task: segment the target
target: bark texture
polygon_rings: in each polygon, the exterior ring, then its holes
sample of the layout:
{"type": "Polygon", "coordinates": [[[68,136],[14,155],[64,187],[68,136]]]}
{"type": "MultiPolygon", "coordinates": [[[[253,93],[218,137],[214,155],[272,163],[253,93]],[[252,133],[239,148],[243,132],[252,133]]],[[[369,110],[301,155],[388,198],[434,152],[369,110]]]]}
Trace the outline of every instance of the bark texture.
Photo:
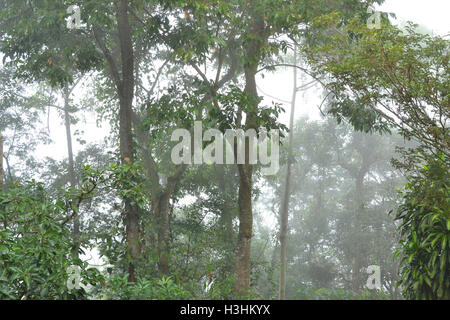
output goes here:
{"type": "MultiPolygon", "coordinates": [[[[74,188],[76,187],[76,179],[74,161],[73,149],[71,129],[70,112],[69,108],[70,102],[70,95],[71,91],[66,87],[64,91],[64,121],[65,125],[66,135],[68,154],[68,179],[71,187],[74,188]]],[[[77,257],[80,246],[80,228],[79,215],[75,214],[73,219],[74,221],[73,230],[74,252],[77,257]]]]}
{"type": "MultiPolygon", "coordinates": [[[[134,162],[134,149],[132,135],[132,108],[134,96],[134,88],[135,84],[134,73],[134,53],[131,28],[129,20],[129,0],[119,0],[117,4],[117,9],[116,13],[120,53],[121,73],[113,56],[107,46],[100,30],[95,24],[93,27],[94,36],[109,66],[111,77],[114,82],[119,99],[119,124],[120,154],[122,163],[134,162]]],[[[126,228],[127,258],[129,262],[128,270],[129,276],[129,281],[136,282],[136,269],[137,261],[140,255],[140,233],[138,209],[137,206],[132,204],[132,199],[128,198],[123,198],[124,206],[123,218],[126,228]]]]}
{"type": "MultiPolygon", "coordinates": [[[[245,143],[245,164],[238,164],[239,178],[239,191],[238,195],[239,215],[239,228],[236,252],[236,260],[235,271],[236,275],[235,292],[236,296],[243,296],[250,293],[251,259],[251,240],[253,232],[252,191],[252,185],[253,165],[249,164],[249,143],[245,143]]],[[[253,23],[250,31],[252,39],[249,43],[246,49],[246,56],[247,62],[244,67],[246,85],[244,91],[251,101],[246,113],[245,129],[257,129],[257,122],[256,116],[259,103],[256,82],[256,77],[263,47],[267,40],[267,36],[265,31],[264,16],[260,13],[254,12],[253,17],[253,23]]],[[[242,108],[237,118],[237,127],[241,127],[242,112],[242,108]]]]}
{"type": "MultiPolygon", "coordinates": [[[[293,75],[294,81],[293,95],[291,102],[291,109],[289,129],[288,158],[286,170],[285,186],[282,205],[281,204],[280,221],[280,273],[279,296],[280,301],[285,299],[286,283],[286,275],[287,263],[286,255],[288,223],[289,202],[290,196],[291,171],[292,163],[292,157],[294,121],[294,117],[297,93],[297,68],[294,67],[293,75]]],[[[294,66],[297,66],[297,48],[295,45],[294,50],[294,66]]]]}

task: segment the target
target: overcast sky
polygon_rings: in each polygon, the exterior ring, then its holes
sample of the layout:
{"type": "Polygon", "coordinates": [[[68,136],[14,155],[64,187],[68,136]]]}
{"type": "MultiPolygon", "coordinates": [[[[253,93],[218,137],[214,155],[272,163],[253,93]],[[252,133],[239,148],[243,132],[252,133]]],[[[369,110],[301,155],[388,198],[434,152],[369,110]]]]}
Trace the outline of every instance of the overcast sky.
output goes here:
{"type": "MultiPolygon", "coordinates": [[[[450,31],[450,20],[449,16],[450,10],[450,0],[388,0],[381,6],[376,7],[377,11],[392,13],[396,14],[397,20],[391,19],[394,24],[400,25],[408,21],[423,25],[433,31],[435,35],[446,36],[450,31]]],[[[274,100],[270,97],[277,97],[279,102],[284,100],[291,101],[293,81],[292,80],[292,70],[281,70],[274,74],[267,75],[264,79],[260,78],[259,86],[262,91],[261,95],[268,94],[267,101],[274,100]]],[[[298,99],[295,113],[297,118],[303,115],[307,115],[313,119],[320,119],[320,113],[317,106],[321,104],[321,93],[319,88],[314,88],[305,95],[301,91],[298,95],[298,99]]],[[[285,112],[287,113],[280,119],[284,124],[288,125],[289,112],[285,112]]],[[[289,111],[290,106],[286,105],[286,111],[289,111]]]]}
{"type": "Polygon", "coordinates": [[[387,0],[383,5],[377,8],[379,10],[385,12],[394,12],[399,20],[409,20],[418,24],[422,24],[433,30],[435,34],[443,36],[449,33],[450,20],[449,16],[450,10],[450,0],[387,0]]]}

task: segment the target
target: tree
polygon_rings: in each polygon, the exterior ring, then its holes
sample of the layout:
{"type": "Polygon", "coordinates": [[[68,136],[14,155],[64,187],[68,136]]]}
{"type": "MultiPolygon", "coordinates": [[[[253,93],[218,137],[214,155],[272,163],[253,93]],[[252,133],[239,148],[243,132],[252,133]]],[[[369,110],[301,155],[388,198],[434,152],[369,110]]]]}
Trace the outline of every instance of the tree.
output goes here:
{"type": "Polygon", "coordinates": [[[396,218],[401,222],[399,229],[401,233],[401,248],[397,251],[396,256],[401,256],[401,279],[399,283],[408,299],[442,300],[448,300],[450,296],[449,271],[449,263],[450,245],[449,241],[450,235],[449,198],[449,167],[448,158],[443,154],[435,158],[431,158],[421,151],[414,156],[416,164],[408,169],[408,183],[402,193],[403,201],[397,212],[396,218]]]}
{"type": "MultiPolygon", "coordinates": [[[[75,171],[73,146],[72,125],[74,121],[74,108],[71,97],[72,94],[84,77],[83,75],[79,75],[73,84],[66,84],[61,90],[57,90],[62,97],[62,106],[55,101],[54,92],[55,90],[45,83],[41,83],[41,92],[38,92],[30,98],[33,102],[37,103],[43,107],[43,108],[48,107],[48,116],[49,118],[51,107],[62,113],[66,134],[66,139],[68,162],[67,180],[72,188],[75,188],[78,180],[75,171]],[[51,90],[49,94],[45,93],[49,86],[51,90]]],[[[73,238],[75,245],[74,251],[77,256],[80,248],[80,218],[77,214],[73,219],[73,238]]],[[[65,68],[65,72],[71,75],[71,68],[65,68]]]]}
{"type": "MultiPolygon", "coordinates": [[[[389,292],[392,299],[399,298],[396,288],[398,263],[393,261],[394,252],[398,247],[395,233],[396,227],[394,219],[387,213],[397,207],[399,200],[394,191],[403,181],[401,175],[390,163],[396,145],[402,145],[401,135],[387,136],[371,135],[353,131],[349,124],[338,125],[334,119],[328,118],[320,121],[302,119],[297,122],[294,128],[292,183],[292,203],[289,210],[290,227],[287,236],[287,277],[286,296],[291,299],[306,295],[308,299],[316,296],[340,294],[342,298],[347,294],[356,298],[364,298],[368,293],[365,289],[364,269],[373,264],[381,267],[383,279],[383,292],[389,292]],[[371,159],[371,164],[364,169],[364,179],[357,184],[357,177],[363,167],[364,158],[371,159]],[[333,290],[342,290],[339,294],[333,290]],[[341,164],[349,168],[344,169],[341,164]]],[[[281,207],[285,176],[267,179],[272,189],[269,194],[275,193],[275,207],[281,207]]],[[[284,143],[282,150],[283,165],[287,164],[288,144],[284,143]]],[[[378,297],[376,293],[371,293],[372,298],[378,297]]]]}
{"type": "MultiPolygon", "coordinates": [[[[286,43],[282,41],[277,42],[272,40],[275,36],[284,34],[294,38],[302,33],[301,24],[305,24],[309,32],[308,23],[316,17],[324,14],[323,10],[327,1],[320,3],[318,7],[311,8],[308,2],[298,1],[283,3],[271,1],[253,1],[246,3],[252,8],[244,8],[249,11],[245,27],[243,51],[244,55],[244,73],[245,87],[243,91],[248,100],[247,105],[241,106],[238,110],[236,121],[236,127],[242,126],[246,129],[255,129],[263,122],[257,117],[260,110],[260,103],[256,86],[256,76],[259,71],[271,66],[265,64],[267,58],[280,49],[286,48],[286,43]],[[243,112],[246,116],[245,125],[241,123],[243,112]]],[[[251,197],[253,165],[238,165],[240,177],[239,200],[239,214],[240,226],[238,240],[236,267],[236,293],[240,295],[248,291],[250,283],[250,249],[252,230],[252,197],[251,197]]],[[[350,16],[360,10],[367,9],[366,5],[371,3],[363,3],[356,1],[344,5],[345,16],[350,16]]],[[[248,160],[248,148],[245,155],[248,160]]]]}
{"type": "Polygon", "coordinates": [[[3,136],[3,142],[4,144],[2,162],[4,161],[3,174],[5,191],[7,191],[10,184],[14,181],[23,181],[32,178],[39,166],[32,152],[39,143],[49,143],[48,134],[41,128],[39,121],[41,113],[44,109],[44,105],[41,101],[37,101],[34,96],[36,92],[35,88],[26,88],[24,84],[20,83],[17,79],[13,79],[12,75],[16,72],[16,69],[10,66],[2,66],[0,70],[0,111],[1,115],[0,122],[0,131],[3,136]]]}
{"type": "MultiPolygon", "coordinates": [[[[387,125],[395,127],[408,139],[413,138],[422,143],[425,148],[435,154],[444,152],[448,157],[449,143],[448,123],[449,113],[449,97],[446,93],[449,89],[448,49],[449,41],[439,37],[434,37],[416,32],[411,24],[403,31],[387,24],[379,29],[370,29],[359,18],[355,18],[352,22],[337,29],[327,38],[329,44],[310,47],[307,51],[310,63],[317,74],[331,77],[326,86],[333,95],[334,102],[330,112],[340,119],[347,117],[356,128],[366,131],[373,129],[384,131],[387,125]]],[[[322,18],[316,21],[317,25],[330,24],[339,25],[343,22],[337,15],[322,18]]]]}
{"type": "Polygon", "coordinates": [[[17,183],[6,193],[0,192],[0,219],[2,223],[0,230],[0,298],[5,299],[86,299],[89,295],[84,289],[78,290],[72,290],[68,285],[69,281],[81,281],[85,284],[96,285],[102,281],[102,277],[94,270],[88,270],[88,264],[81,261],[73,252],[74,243],[70,239],[70,234],[66,224],[68,210],[75,210],[76,203],[91,193],[96,182],[96,177],[87,181],[86,189],[78,190],[79,194],[74,194],[72,190],[65,193],[65,197],[55,198],[49,196],[42,183],[30,182],[23,185],[17,183]],[[80,278],[71,280],[68,267],[78,268],[80,272],[80,278]]]}
{"type": "Polygon", "coordinates": [[[289,126],[288,156],[286,167],[285,189],[283,196],[283,202],[281,207],[280,218],[281,222],[280,229],[280,261],[281,259],[280,268],[280,281],[279,296],[280,300],[285,300],[286,280],[286,239],[288,226],[288,222],[289,214],[288,216],[289,207],[291,176],[293,145],[294,116],[298,89],[297,84],[297,46],[294,46],[293,76],[294,80],[293,89],[293,93],[291,103],[291,110],[289,126]]]}
{"type": "MultiPolygon", "coordinates": [[[[26,1],[0,0],[0,51],[4,59],[0,72],[0,133],[3,140],[0,197],[0,296],[7,298],[90,298],[96,296],[124,299],[203,298],[222,299],[239,298],[370,299],[398,298],[401,290],[394,285],[399,280],[405,297],[416,299],[439,299],[447,297],[448,225],[448,41],[420,34],[411,27],[401,32],[386,21],[379,30],[367,28],[368,6],[381,0],[316,1],[242,0],[135,0],[104,0],[26,1]],[[175,143],[170,135],[178,128],[193,134],[195,121],[202,121],[203,128],[257,131],[258,143],[266,130],[282,131],[280,174],[265,178],[263,167],[250,161],[251,138],[223,141],[226,151],[234,150],[234,164],[205,163],[197,166],[171,161],[175,143]],[[288,137],[283,137],[288,128],[279,122],[283,107],[278,103],[266,104],[256,83],[278,67],[293,68],[294,82],[288,137]],[[51,155],[41,162],[34,159],[31,151],[50,135],[40,131],[40,109],[56,107],[66,128],[67,156],[61,162],[51,155]],[[90,144],[75,154],[72,146],[78,106],[94,106],[98,122],[109,121],[111,129],[103,145],[90,144]],[[80,266],[87,279],[91,279],[83,253],[98,252],[105,263],[110,264],[101,284],[85,292],[66,290],[67,264],[80,266]],[[295,120],[294,113],[298,90],[322,85],[321,121],[295,120]],[[382,267],[382,290],[370,291],[365,288],[365,270],[370,264],[382,267]],[[81,87],[87,100],[79,104],[71,93],[84,74],[90,85],[81,87]],[[82,23],[69,29],[67,6],[79,7],[82,23]],[[409,176],[409,183],[399,196],[393,190],[404,183],[400,172],[409,176]],[[271,213],[280,220],[272,229],[263,219],[271,213]],[[396,145],[403,158],[389,161],[396,145]],[[243,164],[235,151],[245,145],[243,164]],[[298,88],[298,77],[314,80],[298,88]],[[407,145],[397,133],[415,141],[416,145],[407,145]],[[397,211],[398,223],[386,212],[397,211]],[[25,182],[38,177],[45,183],[25,182]],[[397,248],[400,260],[391,260],[397,248]],[[293,49],[294,61],[285,58],[293,49]],[[379,136],[375,134],[393,132],[393,136],[379,136]],[[323,114],[335,116],[339,124],[323,114]]],[[[196,148],[212,147],[215,142],[194,140],[190,149],[195,163],[206,158],[196,148]]],[[[272,160],[279,146],[271,144],[272,160]]]]}
{"type": "MultiPolygon", "coordinates": [[[[83,30],[67,30],[65,18],[67,15],[64,3],[43,3],[37,2],[19,3],[12,1],[3,1],[1,9],[2,38],[3,42],[2,51],[20,67],[19,75],[28,76],[32,79],[48,79],[52,85],[64,85],[72,80],[72,75],[67,73],[63,66],[70,64],[79,71],[83,72],[100,67],[101,62],[106,62],[112,80],[116,88],[116,93],[119,98],[119,113],[120,161],[124,164],[134,161],[135,155],[132,138],[132,106],[134,94],[134,56],[132,34],[129,18],[130,10],[128,0],[119,0],[113,6],[104,1],[100,2],[90,1],[83,3],[80,8],[83,13],[83,19],[89,22],[93,36],[83,30]],[[116,62],[101,30],[101,23],[117,28],[117,36],[114,49],[119,51],[120,67],[116,62]],[[10,17],[20,15],[20,29],[10,23],[10,17]],[[24,39],[25,46],[16,45],[24,39]],[[100,57],[97,48],[102,53],[100,57]]],[[[138,209],[132,199],[124,197],[124,221],[128,246],[129,270],[130,281],[136,281],[135,268],[135,262],[140,254],[138,209]]]]}
{"type": "MultiPolygon", "coordinates": [[[[389,25],[384,25],[378,30],[371,30],[356,17],[351,24],[335,30],[330,39],[339,46],[325,45],[310,49],[310,62],[319,74],[328,75],[332,78],[328,85],[335,98],[331,112],[341,118],[348,118],[357,128],[364,129],[368,124],[383,131],[386,125],[398,128],[404,137],[415,141],[419,146],[408,151],[402,150],[403,159],[395,162],[397,167],[405,169],[405,173],[410,175],[410,181],[404,192],[404,202],[396,217],[403,222],[400,228],[403,239],[401,243],[409,245],[400,251],[407,255],[402,261],[402,284],[408,297],[431,299],[445,297],[448,290],[446,284],[438,278],[446,275],[438,272],[435,263],[441,249],[444,260],[448,253],[448,247],[445,239],[441,247],[434,247],[440,237],[445,237],[447,230],[435,227],[449,220],[447,216],[441,214],[441,208],[445,208],[446,191],[449,178],[445,175],[439,177],[436,183],[441,186],[438,196],[435,192],[435,183],[428,184],[429,179],[436,179],[432,172],[428,172],[429,166],[437,170],[448,171],[448,160],[450,145],[448,126],[449,118],[449,40],[417,32],[414,25],[408,25],[404,31],[389,25]],[[421,205],[421,197],[417,198],[417,191],[430,196],[424,199],[426,206],[421,205]],[[430,255],[422,253],[422,247],[427,253],[436,252],[434,259],[430,261],[430,255]],[[433,221],[429,220],[428,210],[437,216],[433,221]],[[419,237],[416,228],[422,224],[419,237]],[[416,168],[425,165],[425,171],[416,168]],[[361,122],[360,118],[366,118],[366,122],[361,122]]],[[[337,25],[339,18],[335,16],[322,21],[332,21],[337,25]]]]}

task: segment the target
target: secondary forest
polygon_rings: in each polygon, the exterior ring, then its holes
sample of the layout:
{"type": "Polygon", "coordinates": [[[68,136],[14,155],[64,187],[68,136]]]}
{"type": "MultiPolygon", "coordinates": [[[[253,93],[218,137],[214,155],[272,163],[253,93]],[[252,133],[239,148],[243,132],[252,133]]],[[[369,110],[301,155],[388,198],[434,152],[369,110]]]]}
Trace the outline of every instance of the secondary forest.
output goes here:
{"type": "Polygon", "coordinates": [[[293,299],[318,300],[407,299],[448,300],[450,296],[449,124],[450,106],[449,39],[431,34],[413,22],[402,27],[392,25],[389,14],[375,14],[371,8],[384,0],[0,0],[0,299],[293,299]],[[171,138],[177,130],[194,135],[196,121],[201,121],[204,135],[208,129],[255,131],[260,142],[265,140],[267,154],[279,170],[273,175],[263,173],[270,164],[252,161],[251,138],[246,138],[241,159],[235,154],[241,143],[215,135],[177,149],[180,140],[171,138]],[[285,75],[284,81],[271,81],[274,87],[293,87],[290,102],[263,93],[259,86],[281,72],[285,75]],[[220,160],[223,153],[234,151],[234,162],[202,161],[202,150],[220,160]],[[65,148],[42,149],[64,134],[65,148]],[[302,109],[320,112],[320,119],[298,115],[302,109]],[[191,161],[174,162],[174,149],[191,161]],[[49,130],[56,116],[64,131],[49,130]],[[87,122],[96,122],[99,130],[88,129],[87,122]],[[278,129],[280,140],[277,144],[273,131],[278,129]]]}

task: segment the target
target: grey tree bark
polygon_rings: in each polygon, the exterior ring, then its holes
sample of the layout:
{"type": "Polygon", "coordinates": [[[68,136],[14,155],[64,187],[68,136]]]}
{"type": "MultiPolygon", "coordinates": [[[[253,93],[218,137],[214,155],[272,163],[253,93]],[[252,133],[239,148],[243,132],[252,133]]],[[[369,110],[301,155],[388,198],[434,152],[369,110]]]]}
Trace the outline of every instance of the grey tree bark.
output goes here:
{"type": "MultiPolygon", "coordinates": [[[[239,178],[239,191],[238,195],[239,219],[239,228],[236,255],[235,274],[236,272],[235,293],[238,296],[242,296],[247,295],[250,291],[251,259],[251,241],[253,229],[252,194],[252,185],[253,165],[249,164],[249,143],[245,143],[245,164],[238,164],[239,178]]],[[[261,13],[253,12],[254,20],[251,32],[253,38],[248,45],[246,49],[246,56],[249,61],[244,67],[245,77],[245,87],[244,92],[250,97],[254,99],[258,98],[256,82],[256,76],[261,55],[261,51],[267,40],[265,29],[264,17],[261,13]]],[[[259,101],[255,100],[246,114],[246,118],[245,129],[257,129],[256,117],[259,101]]],[[[239,110],[237,121],[237,127],[241,127],[242,110],[239,110]]]]}
{"type": "MultiPolygon", "coordinates": [[[[70,110],[70,95],[73,89],[68,90],[67,86],[64,90],[64,121],[65,125],[66,135],[68,154],[68,177],[71,188],[76,188],[76,178],[74,164],[73,146],[72,142],[70,110]]],[[[80,215],[76,214],[73,219],[74,223],[73,228],[74,253],[77,257],[80,246],[80,227],[79,216],[80,215]]]]}
{"type": "MultiPolygon", "coordinates": [[[[95,39],[102,52],[109,67],[111,76],[116,88],[119,99],[119,124],[120,154],[122,164],[133,162],[134,158],[134,151],[132,135],[132,108],[134,96],[135,79],[134,78],[134,51],[132,39],[132,33],[129,18],[129,0],[118,0],[116,15],[120,53],[121,73],[119,70],[114,59],[103,38],[100,30],[96,25],[92,26],[95,39]]],[[[127,256],[129,261],[128,268],[128,279],[131,283],[136,281],[136,271],[137,261],[140,255],[140,242],[139,237],[140,233],[138,209],[137,206],[132,204],[132,199],[124,197],[124,224],[126,228],[127,256]]]]}
{"type": "MultiPolygon", "coordinates": [[[[291,104],[291,110],[289,128],[288,156],[286,168],[286,175],[284,192],[280,215],[280,273],[279,296],[280,301],[285,299],[286,285],[286,273],[287,265],[286,256],[288,221],[290,191],[292,159],[294,120],[295,109],[297,93],[297,68],[293,67],[294,86],[291,104]]],[[[295,45],[294,50],[294,66],[297,66],[297,48],[295,45]]]]}

